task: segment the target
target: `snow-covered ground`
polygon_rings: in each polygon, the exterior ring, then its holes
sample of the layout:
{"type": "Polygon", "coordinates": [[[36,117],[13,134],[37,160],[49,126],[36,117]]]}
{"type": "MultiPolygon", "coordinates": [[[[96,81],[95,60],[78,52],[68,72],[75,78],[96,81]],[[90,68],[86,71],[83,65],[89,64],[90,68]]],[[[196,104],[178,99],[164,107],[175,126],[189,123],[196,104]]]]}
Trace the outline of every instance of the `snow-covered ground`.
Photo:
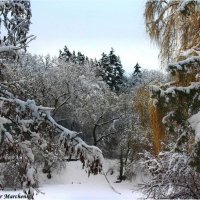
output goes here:
{"type": "MultiPolygon", "coordinates": [[[[117,192],[122,194],[118,194],[112,190],[108,183],[103,175],[97,175],[95,176],[91,175],[88,179],[88,176],[82,168],[81,164],[78,160],[77,162],[72,162],[68,163],[66,170],[62,171],[59,175],[55,175],[52,179],[44,181],[40,189],[42,193],[37,194],[35,197],[36,200],[131,200],[138,199],[144,196],[134,188],[132,183],[129,182],[115,183],[116,179],[116,174],[108,175],[108,179],[117,192]]],[[[18,194],[23,192],[18,191],[14,192],[8,191],[0,191],[0,195],[9,194],[18,194]]],[[[4,198],[2,195],[2,199],[4,198]]]]}

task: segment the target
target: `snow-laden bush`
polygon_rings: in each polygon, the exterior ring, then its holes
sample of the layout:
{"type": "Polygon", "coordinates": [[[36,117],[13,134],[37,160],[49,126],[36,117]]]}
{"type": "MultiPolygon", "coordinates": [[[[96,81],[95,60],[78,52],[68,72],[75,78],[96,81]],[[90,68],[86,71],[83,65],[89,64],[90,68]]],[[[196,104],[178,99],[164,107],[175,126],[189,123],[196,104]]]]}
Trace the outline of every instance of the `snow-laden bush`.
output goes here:
{"type": "Polygon", "coordinates": [[[149,152],[145,154],[146,159],[143,163],[145,166],[146,172],[151,174],[148,180],[146,180],[145,184],[141,186],[141,189],[147,194],[147,198],[162,199],[200,199],[200,181],[199,183],[200,174],[197,172],[190,166],[191,158],[190,156],[184,153],[174,152],[165,152],[160,154],[156,157],[152,156],[149,152]]]}

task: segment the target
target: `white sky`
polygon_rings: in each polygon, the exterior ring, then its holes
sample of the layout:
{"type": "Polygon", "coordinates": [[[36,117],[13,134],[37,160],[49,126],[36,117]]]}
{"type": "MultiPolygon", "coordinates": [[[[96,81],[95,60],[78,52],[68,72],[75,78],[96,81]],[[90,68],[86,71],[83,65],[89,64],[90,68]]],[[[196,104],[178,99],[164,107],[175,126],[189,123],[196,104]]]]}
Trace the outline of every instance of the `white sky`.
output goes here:
{"type": "Polygon", "coordinates": [[[30,29],[30,33],[36,35],[37,39],[30,44],[29,51],[32,53],[47,55],[45,54],[55,55],[59,55],[59,49],[63,49],[64,45],[68,46],[69,50],[81,51],[84,54],[90,58],[100,58],[103,52],[108,53],[113,46],[116,54],[120,56],[123,66],[127,73],[131,73],[137,61],[144,68],[159,69],[158,50],[150,41],[145,31],[144,20],[143,14],[144,10],[145,0],[32,0],[32,24],[30,29]]]}

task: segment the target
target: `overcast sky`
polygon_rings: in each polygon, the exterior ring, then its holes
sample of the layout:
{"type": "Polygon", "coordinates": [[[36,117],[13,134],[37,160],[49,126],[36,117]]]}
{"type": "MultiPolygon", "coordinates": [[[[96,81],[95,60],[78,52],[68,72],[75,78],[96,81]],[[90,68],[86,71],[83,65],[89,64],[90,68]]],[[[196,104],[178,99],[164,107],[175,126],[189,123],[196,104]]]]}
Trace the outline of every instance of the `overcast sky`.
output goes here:
{"type": "Polygon", "coordinates": [[[36,35],[37,39],[33,41],[30,45],[29,51],[33,53],[47,55],[45,54],[58,55],[59,49],[63,49],[64,45],[68,46],[69,50],[81,51],[82,53],[91,58],[95,58],[100,59],[102,52],[109,53],[112,46],[116,54],[120,56],[123,66],[127,73],[131,73],[137,61],[143,68],[148,68],[159,69],[158,50],[150,41],[145,31],[143,14],[144,10],[145,0],[32,0],[32,23],[30,33],[36,35]]]}

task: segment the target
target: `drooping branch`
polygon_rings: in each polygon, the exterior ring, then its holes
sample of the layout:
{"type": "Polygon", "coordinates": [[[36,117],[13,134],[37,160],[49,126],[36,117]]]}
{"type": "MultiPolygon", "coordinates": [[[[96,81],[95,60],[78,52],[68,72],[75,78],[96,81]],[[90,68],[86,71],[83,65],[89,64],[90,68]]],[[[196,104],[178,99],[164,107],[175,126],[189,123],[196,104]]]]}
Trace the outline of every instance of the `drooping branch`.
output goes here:
{"type": "Polygon", "coordinates": [[[199,9],[200,5],[198,0],[190,0],[186,1],[182,0],[172,1],[173,0],[163,1],[158,1],[150,0],[146,2],[145,16],[145,20],[147,32],[152,40],[160,47],[160,56],[163,61],[167,61],[167,63],[173,61],[177,56],[180,50],[186,50],[195,46],[199,46],[200,42],[200,37],[199,33],[200,25],[200,13],[199,9]]]}

